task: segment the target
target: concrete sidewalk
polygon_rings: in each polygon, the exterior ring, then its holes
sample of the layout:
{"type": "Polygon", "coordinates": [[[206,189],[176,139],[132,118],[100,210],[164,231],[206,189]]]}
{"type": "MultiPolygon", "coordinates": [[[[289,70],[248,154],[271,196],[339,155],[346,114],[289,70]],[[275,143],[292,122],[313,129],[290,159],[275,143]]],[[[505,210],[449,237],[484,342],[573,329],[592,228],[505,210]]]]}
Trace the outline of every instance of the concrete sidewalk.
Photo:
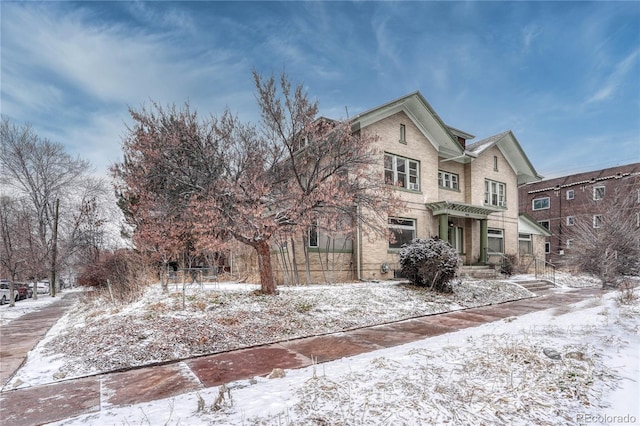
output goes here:
{"type": "MultiPolygon", "coordinates": [[[[111,407],[147,402],[270,373],[274,368],[291,369],[306,367],[315,362],[325,362],[415,341],[510,317],[553,308],[563,308],[570,304],[604,294],[600,289],[589,288],[569,291],[548,290],[542,293],[538,297],[495,305],[421,317],[392,323],[325,335],[304,338],[151,366],[140,367],[121,372],[108,373],[39,386],[0,393],[0,425],[37,425],[100,411],[105,404],[111,407]]],[[[9,325],[22,329],[28,328],[33,347],[62,314],[69,302],[65,299],[40,311],[40,315],[14,321],[9,325]],[[38,324],[36,332],[30,320],[38,324]]],[[[18,359],[29,351],[27,339],[6,349],[4,344],[10,331],[0,327],[3,346],[0,355],[2,385],[6,382],[22,363],[18,359]]]]}

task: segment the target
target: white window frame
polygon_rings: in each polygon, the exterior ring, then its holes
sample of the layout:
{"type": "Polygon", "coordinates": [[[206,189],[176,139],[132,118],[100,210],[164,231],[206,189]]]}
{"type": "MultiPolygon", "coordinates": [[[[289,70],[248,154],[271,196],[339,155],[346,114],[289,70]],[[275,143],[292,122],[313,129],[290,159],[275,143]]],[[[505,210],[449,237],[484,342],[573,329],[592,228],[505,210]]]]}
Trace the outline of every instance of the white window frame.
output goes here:
{"type": "Polygon", "coordinates": [[[575,224],[575,217],[573,216],[567,216],[566,219],[566,225],[569,226],[574,226],[575,224]]]}
{"type": "MultiPolygon", "coordinates": [[[[489,253],[504,253],[505,242],[504,239],[504,229],[490,228],[487,230],[487,234],[488,240],[494,239],[496,240],[500,240],[501,251],[489,251],[489,253]]],[[[489,248],[490,244],[488,244],[487,249],[489,248]]]]}
{"type": "Polygon", "coordinates": [[[314,221],[309,228],[308,233],[308,237],[307,241],[308,247],[313,248],[318,248],[319,246],[319,237],[318,224],[317,220],[314,220],[314,221]],[[312,244],[312,236],[316,237],[315,238],[315,244],[312,244]]]}
{"type": "Polygon", "coordinates": [[[485,205],[488,205],[500,207],[506,207],[506,184],[501,182],[485,179],[485,205]]]}
{"type": "Polygon", "coordinates": [[[551,249],[551,245],[549,241],[545,242],[545,254],[550,254],[551,252],[550,247],[551,249]]]}
{"type": "Polygon", "coordinates": [[[606,186],[596,186],[594,187],[593,188],[593,200],[600,200],[604,199],[606,190],[606,186]]]}
{"type": "Polygon", "coordinates": [[[384,153],[384,162],[385,180],[388,185],[406,189],[417,192],[420,191],[420,162],[415,160],[389,153],[384,153]],[[390,173],[392,177],[392,181],[388,181],[387,176],[390,173]],[[403,184],[401,177],[404,176],[404,182],[403,184]],[[388,164],[388,159],[392,163],[388,164]]]}
{"type": "Polygon", "coordinates": [[[566,242],[566,247],[568,248],[572,247],[574,239],[567,239],[566,242]]]}
{"type": "Polygon", "coordinates": [[[438,172],[438,180],[439,186],[443,188],[455,190],[459,190],[459,176],[460,175],[442,170],[438,172]]]}
{"type": "Polygon", "coordinates": [[[529,254],[527,255],[533,254],[533,239],[531,234],[518,233],[518,250],[519,254],[529,254]],[[527,245],[527,250],[525,251],[522,250],[523,246],[523,242],[528,244],[527,245]]]}
{"type": "Polygon", "coordinates": [[[573,200],[575,197],[575,193],[573,189],[570,189],[566,191],[566,199],[569,200],[573,200]]]}
{"type": "Polygon", "coordinates": [[[406,144],[406,128],[405,124],[400,124],[400,137],[399,141],[402,143],[406,144]]]}
{"type": "Polygon", "coordinates": [[[550,220],[546,219],[548,220],[544,220],[538,221],[538,224],[548,230],[550,230],[550,220]]]}
{"type": "MultiPolygon", "coordinates": [[[[410,232],[410,236],[409,241],[410,241],[416,238],[416,219],[410,218],[406,218],[388,217],[388,227],[390,234],[394,233],[393,229],[394,230],[399,230],[402,232],[406,231],[410,232]]],[[[401,249],[402,243],[398,241],[393,242],[389,241],[389,246],[387,247],[391,250],[396,250],[401,249]]]]}
{"type": "Polygon", "coordinates": [[[601,228],[602,226],[602,224],[603,216],[599,214],[597,215],[593,215],[593,228],[601,228]]]}
{"type": "Polygon", "coordinates": [[[537,198],[532,200],[532,210],[534,211],[548,209],[550,208],[550,197],[543,197],[541,198],[537,198]],[[546,205],[536,207],[536,202],[541,202],[545,201],[546,199],[546,205]]]}

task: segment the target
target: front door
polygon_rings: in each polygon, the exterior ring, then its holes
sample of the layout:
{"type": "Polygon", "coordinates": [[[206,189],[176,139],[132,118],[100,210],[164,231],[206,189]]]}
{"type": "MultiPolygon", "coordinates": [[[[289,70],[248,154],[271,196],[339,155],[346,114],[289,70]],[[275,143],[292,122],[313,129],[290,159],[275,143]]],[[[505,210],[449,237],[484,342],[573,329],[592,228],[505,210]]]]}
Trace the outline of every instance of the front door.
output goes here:
{"type": "Polygon", "coordinates": [[[448,227],[448,241],[452,247],[456,249],[457,253],[462,254],[463,252],[463,227],[453,226],[448,227]]]}

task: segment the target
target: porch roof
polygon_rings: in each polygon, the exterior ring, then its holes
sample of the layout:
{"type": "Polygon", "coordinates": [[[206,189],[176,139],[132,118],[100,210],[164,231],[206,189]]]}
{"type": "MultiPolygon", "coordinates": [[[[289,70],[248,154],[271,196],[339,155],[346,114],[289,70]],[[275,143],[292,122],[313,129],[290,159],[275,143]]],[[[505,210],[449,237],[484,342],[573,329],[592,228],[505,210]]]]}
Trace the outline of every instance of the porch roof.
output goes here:
{"type": "Polygon", "coordinates": [[[503,209],[489,207],[487,206],[477,206],[458,202],[444,201],[438,201],[440,202],[427,203],[425,206],[431,210],[434,216],[445,214],[455,217],[463,217],[475,219],[487,219],[487,216],[495,212],[503,211],[503,209]]]}

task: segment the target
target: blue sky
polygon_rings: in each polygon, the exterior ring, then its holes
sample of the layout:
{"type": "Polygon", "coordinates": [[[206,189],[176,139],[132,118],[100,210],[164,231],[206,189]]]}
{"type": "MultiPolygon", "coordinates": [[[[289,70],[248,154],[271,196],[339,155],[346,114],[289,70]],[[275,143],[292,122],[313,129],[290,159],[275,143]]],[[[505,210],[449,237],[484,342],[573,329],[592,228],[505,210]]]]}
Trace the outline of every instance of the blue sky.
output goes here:
{"type": "Polygon", "coordinates": [[[245,120],[258,121],[251,69],[267,74],[287,72],[295,83],[303,83],[311,97],[319,100],[322,115],[339,119],[362,112],[419,89],[445,123],[475,135],[477,140],[511,129],[540,174],[549,177],[640,161],[640,2],[64,2],[1,2],[1,112],[17,123],[31,123],[39,135],[64,144],[69,152],[92,161],[98,173],[106,174],[110,164],[120,159],[120,146],[130,106],[136,108],[152,100],[164,104],[189,102],[201,115],[220,114],[227,107],[245,120]]]}

